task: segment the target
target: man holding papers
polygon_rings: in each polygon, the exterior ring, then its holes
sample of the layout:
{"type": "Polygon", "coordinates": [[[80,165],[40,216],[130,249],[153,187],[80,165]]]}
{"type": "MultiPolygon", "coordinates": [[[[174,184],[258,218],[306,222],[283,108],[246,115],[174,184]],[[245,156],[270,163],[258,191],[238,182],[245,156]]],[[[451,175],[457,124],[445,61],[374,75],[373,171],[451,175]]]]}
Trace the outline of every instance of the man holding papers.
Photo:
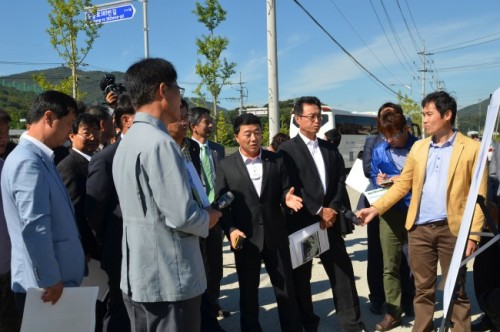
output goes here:
{"type": "MultiPolygon", "coordinates": [[[[345,171],[344,164],[333,144],[316,137],[321,125],[321,103],[317,97],[300,97],[294,107],[293,113],[300,130],[299,134],[290,140],[281,144],[278,151],[283,155],[291,176],[296,182],[297,186],[296,191],[302,197],[304,207],[297,213],[287,214],[287,225],[289,234],[315,223],[320,222],[322,228],[328,228],[328,237],[330,244],[330,248],[319,256],[328,275],[333,292],[336,311],[342,331],[353,332],[365,330],[361,318],[358,295],[355,285],[352,264],[346,250],[344,241],[341,235],[340,224],[335,222],[336,216],[340,211],[343,194],[341,180],[345,171]]],[[[294,282],[297,295],[302,322],[306,331],[317,331],[319,323],[319,317],[314,314],[311,295],[310,283],[312,268],[312,260],[294,269],[294,282]]]]}
{"type": "Polygon", "coordinates": [[[290,186],[285,165],[280,155],[261,149],[262,131],[259,118],[249,113],[237,116],[234,122],[235,138],[240,147],[239,151],[221,161],[217,170],[216,185],[216,197],[230,191],[236,196],[230,207],[223,211],[221,222],[224,231],[229,237],[234,250],[236,267],[240,289],[241,331],[262,331],[258,318],[259,309],[258,292],[260,278],[261,262],[264,262],[276,295],[280,323],[282,331],[302,331],[292,279],[292,271],[288,240],[284,218],[281,209],[281,204],[297,212],[302,206],[301,199],[293,194],[294,188],[290,186]]]}

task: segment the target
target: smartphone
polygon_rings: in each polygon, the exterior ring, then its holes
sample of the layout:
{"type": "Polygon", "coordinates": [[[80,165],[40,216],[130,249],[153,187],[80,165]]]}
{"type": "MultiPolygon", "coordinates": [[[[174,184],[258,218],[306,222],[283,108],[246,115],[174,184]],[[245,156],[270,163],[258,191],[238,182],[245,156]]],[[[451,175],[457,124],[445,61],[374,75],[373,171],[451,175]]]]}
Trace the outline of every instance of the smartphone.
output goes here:
{"type": "Polygon", "coordinates": [[[388,187],[393,185],[393,181],[390,179],[384,179],[386,180],[382,180],[380,184],[381,187],[388,187]]]}
{"type": "Polygon", "coordinates": [[[235,243],[235,245],[234,249],[237,250],[241,250],[243,245],[244,238],[240,236],[237,236],[235,243]]]}

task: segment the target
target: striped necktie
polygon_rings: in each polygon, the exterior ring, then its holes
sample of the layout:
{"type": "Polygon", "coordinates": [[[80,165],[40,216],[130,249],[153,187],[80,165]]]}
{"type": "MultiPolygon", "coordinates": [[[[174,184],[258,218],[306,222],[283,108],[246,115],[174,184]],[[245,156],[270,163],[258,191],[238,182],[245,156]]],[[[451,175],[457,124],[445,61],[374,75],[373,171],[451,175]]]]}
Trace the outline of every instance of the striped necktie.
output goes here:
{"type": "Polygon", "coordinates": [[[207,148],[205,144],[200,145],[200,157],[204,182],[205,186],[205,190],[209,200],[212,203],[214,200],[215,193],[214,190],[214,180],[213,171],[211,165],[210,159],[207,152],[207,148]]]}

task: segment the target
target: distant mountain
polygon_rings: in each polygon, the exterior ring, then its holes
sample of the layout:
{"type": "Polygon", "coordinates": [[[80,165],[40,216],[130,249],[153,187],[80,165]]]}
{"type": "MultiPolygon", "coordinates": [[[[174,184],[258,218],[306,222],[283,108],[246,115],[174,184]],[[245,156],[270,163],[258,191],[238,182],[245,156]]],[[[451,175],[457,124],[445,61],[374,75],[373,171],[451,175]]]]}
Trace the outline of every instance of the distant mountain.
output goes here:
{"type": "MultiPolygon", "coordinates": [[[[12,75],[0,77],[0,107],[8,111],[13,119],[11,126],[13,128],[24,128],[24,123],[18,121],[26,117],[26,113],[37,94],[41,93],[42,89],[33,81],[33,76],[39,73],[43,73],[48,81],[52,83],[56,83],[66,78],[71,76],[71,70],[66,67],[58,67],[49,69],[30,71],[12,75]]],[[[101,80],[105,74],[111,74],[115,76],[115,84],[123,83],[123,79],[124,73],[116,71],[109,73],[101,71],[84,71],[78,70],[78,81],[79,91],[84,93],[82,100],[85,104],[90,105],[100,104],[105,102],[103,94],[99,86],[101,80]]],[[[186,97],[191,108],[195,105],[194,101],[186,97]]],[[[218,106],[220,111],[227,112],[227,109],[218,106]]],[[[213,108],[211,104],[204,106],[210,109],[213,108]]]]}
{"type": "Polygon", "coordinates": [[[486,99],[477,103],[470,105],[458,110],[457,115],[457,121],[458,127],[462,132],[466,133],[469,131],[478,131],[482,132],[484,128],[486,118],[486,114],[489,103],[489,99],[486,99]]]}

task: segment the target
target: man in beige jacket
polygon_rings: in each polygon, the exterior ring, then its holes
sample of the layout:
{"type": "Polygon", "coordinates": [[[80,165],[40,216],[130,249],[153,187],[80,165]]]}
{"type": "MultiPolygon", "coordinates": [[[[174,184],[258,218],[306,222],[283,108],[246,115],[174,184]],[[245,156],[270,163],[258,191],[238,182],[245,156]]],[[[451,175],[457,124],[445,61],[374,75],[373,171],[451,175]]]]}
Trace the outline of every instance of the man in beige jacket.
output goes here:
{"type": "MultiPolygon", "coordinates": [[[[422,100],[424,128],[430,137],[415,143],[408,156],[401,175],[387,193],[370,207],[357,212],[363,224],[367,224],[376,216],[385,212],[411,190],[412,196],[406,221],[406,227],[409,232],[409,247],[410,265],[415,278],[416,293],[414,301],[415,319],[413,331],[433,331],[433,317],[435,301],[435,291],[437,280],[437,261],[440,261],[443,277],[447,274],[457,237],[479,151],[479,143],[452,129],[457,113],[456,101],[443,90],[428,95],[422,100]]],[[[470,312],[470,303],[465,294],[463,279],[456,302],[453,307],[452,319],[456,331],[471,331],[470,312]]],[[[471,228],[472,233],[480,231],[483,223],[484,216],[480,208],[476,205],[471,228]]],[[[468,256],[476,250],[479,236],[470,235],[464,255],[468,256]]],[[[486,198],[486,171],[481,182],[479,194],[486,198]]]]}

